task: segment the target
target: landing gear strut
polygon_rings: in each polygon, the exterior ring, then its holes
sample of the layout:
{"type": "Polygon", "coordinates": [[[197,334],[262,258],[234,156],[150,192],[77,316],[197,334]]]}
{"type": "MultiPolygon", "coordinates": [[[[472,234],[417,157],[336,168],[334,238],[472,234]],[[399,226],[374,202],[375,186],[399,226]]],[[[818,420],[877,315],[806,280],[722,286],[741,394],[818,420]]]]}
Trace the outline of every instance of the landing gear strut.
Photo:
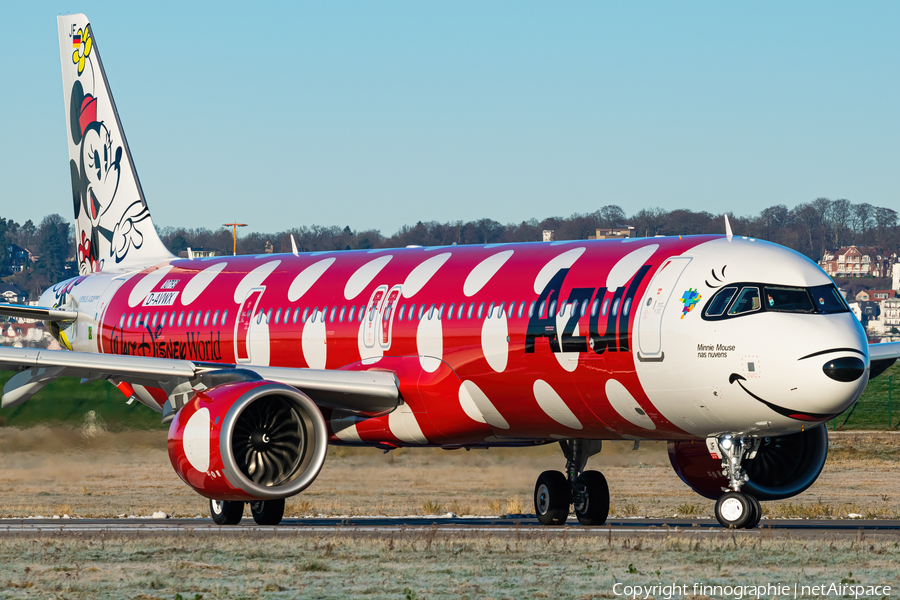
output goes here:
{"type": "Polygon", "coordinates": [[[574,505],[576,515],[580,523],[585,526],[596,526],[605,524],[609,510],[609,490],[604,476],[599,471],[585,471],[584,468],[589,457],[600,452],[602,441],[586,440],[560,441],[560,445],[567,460],[565,475],[557,471],[545,471],[538,477],[534,493],[535,509],[539,522],[544,525],[564,525],[568,517],[570,505],[574,505]]]}
{"type": "Polygon", "coordinates": [[[716,518],[723,527],[731,529],[744,528],[753,528],[757,526],[761,517],[761,507],[759,501],[754,497],[740,491],[743,484],[749,480],[742,466],[742,460],[755,458],[760,442],[759,438],[740,437],[736,438],[729,435],[718,437],[716,443],[722,459],[723,475],[728,478],[728,488],[722,488],[725,493],[719,497],[715,507],[716,518]]]}

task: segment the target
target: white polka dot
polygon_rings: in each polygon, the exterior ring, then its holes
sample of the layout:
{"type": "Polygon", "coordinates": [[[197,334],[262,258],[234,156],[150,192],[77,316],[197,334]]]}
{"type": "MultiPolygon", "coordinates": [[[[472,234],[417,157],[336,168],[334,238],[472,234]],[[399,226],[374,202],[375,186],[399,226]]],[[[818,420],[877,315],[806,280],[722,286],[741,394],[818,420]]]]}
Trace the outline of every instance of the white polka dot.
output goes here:
{"type": "Polygon", "coordinates": [[[235,289],[234,296],[234,302],[239,304],[242,303],[251,289],[261,286],[267,277],[278,267],[281,262],[280,260],[273,260],[259,266],[247,273],[235,289]]]}
{"type": "Polygon", "coordinates": [[[513,254],[514,250],[506,250],[493,255],[485,259],[475,266],[466,278],[463,291],[466,296],[470,297],[480,291],[490,280],[513,254]]]}
{"type": "Polygon", "coordinates": [[[623,286],[632,278],[658,248],[659,244],[650,244],[633,251],[622,258],[616,264],[610,271],[607,278],[607,288],[611,291],[623,286]]]}
{"type": "Polygon", "coordinates": [[[451,256],[451,252],[447,252],[429,258],[413,269],[407,277],[402,286],[402,294],[404,298],[410,298],[420,291],[435,274],[438,270],[451,256]]]}
{"type": "Polygon", "coordinates": [[[585,251],[585,247],[581,247],[566,251],[552,259],[539,271],[534,283],[534,290],[536,294],[540,294],[553,277],[557,274],[559,270],[571,267],[574,263],[585,251]]]}
{"type": "Polygon", "coordinates": [[[138,281],[135,286],[131,291],[129,295],[128,302],[130,307],[134,307],[141,303],[144,299],[162,280],[169,272],[173,268],[172,265],[166,265],[151,272],[138,281]]]}
{"type": "Polygon", "coordinates": [[[395,410],[391,412],[388,418],[388,424],[392,434],[400,440],[407,443],[414,444],[427,444],[428,440],[424,435],[413,413],[408,404],[404,403],[398,406],[395,410]]]}
{"type": "Polygon", "coordinates": [[[181,303],[186,306],[193,302],[212,282],[219,273],[227,266],[227,262],[221,262],[206,268],[195,275],[187,282],[181,295],[181,303]]]}
{"type": "Polygon", "coordinates": [[[196,411],[189,419],[183,430],[183,448],[185,456],[193,468],[201,472],[205,472],[209,469],[210,457],[210,416],[209,409],[204,407],[196,411]]]}
{"type": "Polygon", "coordinates": [[[554,389],[545,381],[539,379],[534,382],[533,389],[534,397],[543,411],[552,419],[560,424],[573,429],[582,429],[583,427],[574,414],[554,389]]]}
{"type": "Polygon", "coordinates": [[[426,309],[425,313],[417,328],[416,340],[420,363],[423,369],[428,372],[435,372],[439,367],[443,358],[442,321],[437,318],[437,308],[432,318],[427,317],[430,310],[426,309]]]}
{"type": "Polygon", "coordinates": [[[462,383],[458,393],[460,404],[465,413],[475,421],[485,423],[494,427],[502,429],[509,429],[509,424],[502,416],[483,392],[474,382],[467,380],[462,383]]]}
{"type": "Polygon", "coordinates": [[[307,267],[297,275],[291,284],[288,291],[288,298],[289,302],[294,302],[304,295],[336,260],[333,256],[319,261],[307,267]]]}
{"type": "Polygon", "coordinates": [[[361,443],[362,440],[357,429],[357,423],[361,422],[363,419],[355,415],[339,410],[335,410],[332,415],[330,422],[335,435],[339,439],[345,442],[352,443],[361,443]]]}
{"type": "Polygon", "coordinates": [[[507,340],[508,332],[508,324],[505,311],[498,316],[499,309],[495,309],[495,315],[485,319],[482,326],[481,339],[482,349],[486,360],[492,369],[497,372],[504,372],[508,364],[509,345],[507,340]]]}
{"type": "MultiPolygon", "coordinates": [[[[570,372],[574,372],[578,366],[579,352],[557,352],[553,354],[563,369],[570,372]]],[[[565,331],[565,326],[572,312],[572,304],[567,304],[562,314],[557,311],[556,320],[556,331],[560,333],[560,345],[563,340],[561,333],[565,331]]],[[[575,337],[579,336],[579,325],[577,322],[571,335],[575,337]]]]}
{"type": "Polygon", "coordinates": [[[301,340],[301,344],[304,358],[311,369],[324,369],[326,364],[327,356],[326,333],[326,324],[322,315],[320,314],[316,322],[309,321],[303,325],[301,340]]]}
{"type": "Polygon", "coordinates": [[[344,295],[345,299],[350,300],[354,298],[365,289],[392,258],[393,255],[385,255],[377,258],[367,263],[358,269],[348,280],[345,286],[344,295]]]}
{"type": "Polygon", "coordinates": [[[639,427],[650,430],[655,430],[656,426],[652,420],[643,410],[624,385],[614,379],[607,380],[605,389],[608,401],[620,416],[631,423],[639,427]]]}

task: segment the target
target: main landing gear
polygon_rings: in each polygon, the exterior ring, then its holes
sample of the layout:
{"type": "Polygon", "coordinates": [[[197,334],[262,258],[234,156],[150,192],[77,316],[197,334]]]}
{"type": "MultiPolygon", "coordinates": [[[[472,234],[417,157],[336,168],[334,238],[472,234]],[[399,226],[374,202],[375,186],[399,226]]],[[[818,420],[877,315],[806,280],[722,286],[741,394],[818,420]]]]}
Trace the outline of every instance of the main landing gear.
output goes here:
{"type": "Polygon", "coordinates": [[[749,480],[742,466],[742,460],[751,459],[756,455],[760,442],[758,438],[742,437],[738,438],[728,435],[717,438],[719,453],[722,457],[723,475],[728,478],[729,484],[728,488],[723,488],[724,494],[716,501],[715,512],[716,518],[723,527],[731,529],[745,528],[750,530],[758,525],[761,518],[761,507],[759,501],[751,495],[740,491],[743,484],[749,480]]]}
{"type": "Polygon", "coordinates": [[[544,471],[537,479],[534,495],[535,509],[539,522],[543,525],[564,525],[572,505],[580,523],[585,526],[597,526],[605,524],[609,510],[609,490],[604,476],[599,471],[585,471],[584,468],[589,457],[600,452],[602,441],[586,440],[559,441],[566,459],[566,474],[555,471],[544,471]]]}
{"type": "MultiPolygon", "coordinates": [[[[272,526],[279,524],[283,518],[285,503],[284,499],[268,500],[250,502],[251,513],[256,524],[272,526]]],[[[210,500],[210,514],[214,522],[219,525],[238,525],[242,520],[245,502],[239,501],[224,501],[210,500]]]]}

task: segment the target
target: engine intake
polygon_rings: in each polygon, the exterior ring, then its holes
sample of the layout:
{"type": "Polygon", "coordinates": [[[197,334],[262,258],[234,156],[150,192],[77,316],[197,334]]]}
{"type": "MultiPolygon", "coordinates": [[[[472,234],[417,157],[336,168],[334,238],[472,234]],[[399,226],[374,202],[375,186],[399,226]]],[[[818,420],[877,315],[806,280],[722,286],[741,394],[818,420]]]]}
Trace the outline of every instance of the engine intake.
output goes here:
{"type": "Polygon", "coordinates": [[[168,445],[170,459],[177,474],[198,493],[216,500],[251,500],[285,498],[298,493],[310,485],[321,470],[327,450],[327,428],[320,410],[306,395],[292,387],[269,381],[260,380],[228,383],[197,393],[177,414],[170,425],[168,445]]]}
{"type": "MultiPolygon", "coordinates": [[[[742,461],[749,480],[742,486],[742,491],[749,493],[759,500],[778,500],[792,497],[801,493],[813,484],[821,472],[827,456],[828,442],[827,429],[824,424],[817,427],[789,435],[764,438],[754,459],[742,461]]],[[[728,483],[727,478],[722,475],[721,459],[712,459],[703,441],[677,441],[668,443],[668,451],[671,464],[681,480],[699,494],[710,499],[719,499],[728,483]]]]}

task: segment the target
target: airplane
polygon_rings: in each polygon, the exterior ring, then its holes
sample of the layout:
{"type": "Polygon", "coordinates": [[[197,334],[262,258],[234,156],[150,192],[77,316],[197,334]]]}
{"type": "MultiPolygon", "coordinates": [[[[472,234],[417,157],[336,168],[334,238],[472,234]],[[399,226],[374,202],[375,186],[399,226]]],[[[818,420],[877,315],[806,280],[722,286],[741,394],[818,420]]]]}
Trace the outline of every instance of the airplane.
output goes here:
{"type": "Polygon", "coordinates": [[[807,257],[777,244],[734,235],[726,218],[726,234],[298,253],[177,259],[156,234],[100,57],[95,32],[83,14],[58,17],[79,275],[49,287],[36,306],[0,305],[0,315],[46,320],[63,351],[0,347],[0,368],[16,371],[3,388],[3,408],[24,402],[57,376],[109,381],[126,396],[158,412],[168,429],[168,452],[174,470],[187,485],[209,500],[211,519],[222,525],[239,524],[247,503],[257,524],[279,524],[288,498],[305,490],[321,472],[329,444],[395,449],[402,447],[479,448],[560,443],[565,470],[539,473],[534,490],[535,514],[543,525],[564,525],[572,511],[583,526],[603,525],[609,513],[609,489],[603,474],[586,466],[605,440],[664,440],[675,473],[698,494],[715,501],[716,519],[728,528],[755,528],[761,516],[760,502],[796,496],[813,484],[826,462],[828,437],[824,423],[856,402],[869,380],[900,358],[900,343],[868,344],[864,331],[827,274],[807,257]]]}

